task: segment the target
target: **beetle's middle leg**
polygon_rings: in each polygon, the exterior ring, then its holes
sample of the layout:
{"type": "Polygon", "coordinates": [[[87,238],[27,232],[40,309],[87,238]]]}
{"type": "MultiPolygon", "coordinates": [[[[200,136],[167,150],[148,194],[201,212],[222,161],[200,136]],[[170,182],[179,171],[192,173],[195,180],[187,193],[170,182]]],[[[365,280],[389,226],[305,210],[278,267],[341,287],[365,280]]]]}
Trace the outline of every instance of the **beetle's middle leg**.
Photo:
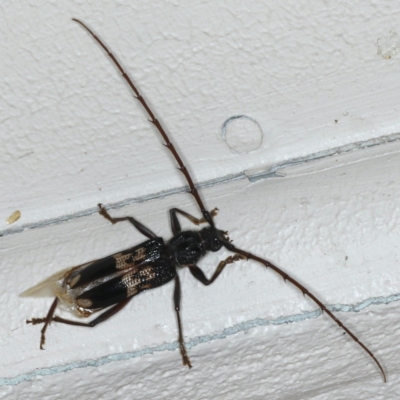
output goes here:
{"type": "Polygon", "coordinates": [[[102,204],[98,204],[99,210],[99,214],[101,215],[108,220],[113,224],[124,221],[128,221],[141,233],[150,239],[152,239],[159,237],[155,234],[148,228],[132,217],[121,217],[115,218],[109,215],[108,211],[106,210],[102,204]]]}
{"type": "Polygon", "coordinates": [[[200,268],[195,265],[189,266],[190,271],[194,277],[202,283],[207,286],[211,284],[215,281],[222,271],[227,265],[235,262],[241,260],[246,259],[246,257],[242,255],[238,254],[234,254],[233,256],[230,256],[226,259],[222,261],[218,264],[217,268],[214,273],[210,279],[207,278],[204,273],[200,268]]]}
{"type": "Polygon", "coordinates": [[[178,340],[183,363],[183,365],[192,368],[190,360],[187,354],[183,336],[183,332],[180,313],[181,291],[180,280],[178,274],[175,277],[174,301],[174,305],[177,317],[178,327],[178,340]]]}

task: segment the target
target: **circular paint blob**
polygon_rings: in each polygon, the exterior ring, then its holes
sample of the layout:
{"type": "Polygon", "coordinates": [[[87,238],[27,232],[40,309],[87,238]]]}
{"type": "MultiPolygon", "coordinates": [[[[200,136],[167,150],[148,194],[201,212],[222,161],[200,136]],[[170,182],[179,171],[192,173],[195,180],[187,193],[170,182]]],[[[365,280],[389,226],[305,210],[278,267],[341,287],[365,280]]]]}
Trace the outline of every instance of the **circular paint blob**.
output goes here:
{"type": "Polygon", "coordinates": [[[222,138],[233,153],[241,154],[251,152],[256,150],[261,146],[263,139],[263,133],[261,127],[257,121],[252,118],[245,115],[237,115],[231,117],[225,121],[222,127],[222,138]]]}

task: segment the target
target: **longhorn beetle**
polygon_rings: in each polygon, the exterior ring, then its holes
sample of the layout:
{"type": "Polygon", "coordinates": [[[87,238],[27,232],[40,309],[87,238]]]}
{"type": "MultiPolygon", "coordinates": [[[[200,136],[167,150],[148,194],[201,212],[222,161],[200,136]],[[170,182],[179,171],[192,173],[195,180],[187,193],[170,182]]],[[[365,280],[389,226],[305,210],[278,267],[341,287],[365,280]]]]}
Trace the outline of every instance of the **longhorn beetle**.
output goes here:
{"type": "Polygon", "coordinates": [[[170,219],[173,236],[167,243],[134,218],[130,217],[113,218],[100,203],[98,212],[113,224],[123,221],[128,221],[141,233],[148,238],[145,242],[116,254],[63,271],[54,275],[42,283],[26,291],[22,295],[31,295],[47,287],[51,287],[56,296],[45,318],[33,318],[25,322],[35,325],[44,323],[41,333],[40,348],[43,349],[47,327],[53,322],[88,327],[93,327],[108,319],[126,306],[133,297],[142,291],[160,286],[172,280],[175,281],[173,300],[178,324],[178,338],[183,364],[191,368],[191,363],[185,347],[180,313],[181,289],[177,268],[188,267],[192,275],[204,285],[210,285],[215,281],[227,265],[243,259],[251,259],[273,270],[285,280],[291,283],[312,300],[372,358],[380,370],[386,383],[386,375],[382,366],[372,352],[313,294],[304,286],[281,269],[269,261],[233,245],[228,236],[227,232],[217,229],[213,218],[218,210],[207,211],[188,171],[183,163],[177,151],[163,127],[151,109],[119,62],[96,34],[78,19],[72,19],[85,29],[103,49],[118,69],[149,117],[149,121],[153,124],[161,135],[167,147],[175,159],[189,186],[189,193],[194,197],[203,217],[197,218],[180,209],[174,208],[170,210],[170,219]],[[197,264],[208,251],[216,252],[223,247],[235,254],[219,263],[211,278],[207,278],[197,264]],[[68,305],[72,311],[82,317],[87,317],[96,312],[103,311],[98,317],[87,323],[61,318],[54,313],[59,301],[68,305]],[[182,231],[177,214],[188,219],[195,225],[206,224],[207,226],[198,231],[182,231]]]}

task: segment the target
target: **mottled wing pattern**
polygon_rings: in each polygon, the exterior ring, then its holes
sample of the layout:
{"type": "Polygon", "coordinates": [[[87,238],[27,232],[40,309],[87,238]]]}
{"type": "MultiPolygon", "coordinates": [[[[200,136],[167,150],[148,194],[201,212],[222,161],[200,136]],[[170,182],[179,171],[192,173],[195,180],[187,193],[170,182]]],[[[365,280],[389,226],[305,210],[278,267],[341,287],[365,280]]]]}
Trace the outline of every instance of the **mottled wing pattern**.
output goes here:
{"type": "Polygon", "coordinates": [[[157,260],[132,268],[126,273],[101,283],[80,294],[75,299],[76,306],[81,308],[95,310],[107,307],[117,303],[129,297],[135,296],[142,291],[154,288],[162,285],[173,279],[176,274],[176,270],[170,259],[166,257],[160,257],[157,260]]]}
{"type": "Polygon", "coordinates": [[[115,254],[59,272],[51,277],[22,293],[23,296],[57,296],[66,307],[82,316],[87,316],[94,310],[101,309],[135,295],[144,290],[159,286],[175,277],[175,269],[170,260],[165,255],[165,246],[162,238],[151,239],[131,248],[115,254]]]}
{"type": "Polygon", "coordinates": [[[155,261],[161,257],[164,254],[165,246],[162,238],[155,238],[142,243],[127,250],[109,256],[73,269],[66,278],[66,282],[70,289],[78,288],[89,284],[99,279],[116,274],[125,270],[134,269],[141,266],[146,263],[155,261]]]}

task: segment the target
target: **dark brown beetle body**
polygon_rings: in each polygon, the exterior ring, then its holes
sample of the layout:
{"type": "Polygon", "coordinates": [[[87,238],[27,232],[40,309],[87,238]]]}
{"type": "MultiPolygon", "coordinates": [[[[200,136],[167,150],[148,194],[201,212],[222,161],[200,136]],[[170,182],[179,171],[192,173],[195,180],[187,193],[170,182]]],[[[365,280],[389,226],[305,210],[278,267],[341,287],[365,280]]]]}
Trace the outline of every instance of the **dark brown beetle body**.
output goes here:
{"type": "MultiPolygon", "coordinates": [[[[176,275],[176,267],[182,267],[195,264],[209,251],[218,251],[223,245],[214,234],[218,231],[205,228],[200,231],[186,231],[178,232],[165,244],[163,239],[158,237],[146,241],[129,249],[69,270],[61,279],[56,281],[58,298],[74,309],[78,315],[88,316],[95,312],[118,303],[126,299],[134,296],[145,290],[158,287],[174,279],[176,275]]],[[[103,215],[105,210],[101,208],[103,215]]]]}

